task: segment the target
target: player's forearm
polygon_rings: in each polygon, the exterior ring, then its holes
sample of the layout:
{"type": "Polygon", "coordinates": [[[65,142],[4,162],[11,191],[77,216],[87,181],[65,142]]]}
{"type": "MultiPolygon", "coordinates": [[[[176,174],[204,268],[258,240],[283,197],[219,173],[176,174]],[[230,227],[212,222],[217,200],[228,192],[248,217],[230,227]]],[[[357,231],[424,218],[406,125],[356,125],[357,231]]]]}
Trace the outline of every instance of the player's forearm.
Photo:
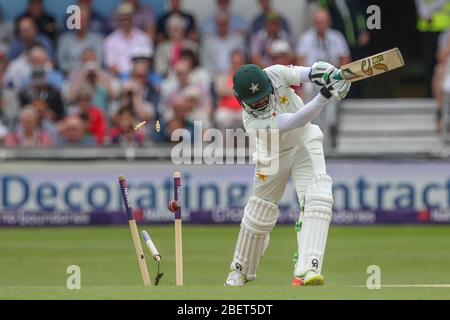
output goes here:
{"type": "Polygon", "coordinates": [[[328,101],[329,99],[325,97],[320,93],[317,96],[305,105],[295,113],[282,113],[277,116],[277,125],[280,132],[281,133],[298,128],[300,128],[304,126],[315,118],[322,110],[328,101]]]}
{"type": "Polygon", "coordinates": [[[311,69],[310,67],[299,66],[295,67],[298,69],[300,76],[300,83],[311,82],[309,76],[311,69]]]}

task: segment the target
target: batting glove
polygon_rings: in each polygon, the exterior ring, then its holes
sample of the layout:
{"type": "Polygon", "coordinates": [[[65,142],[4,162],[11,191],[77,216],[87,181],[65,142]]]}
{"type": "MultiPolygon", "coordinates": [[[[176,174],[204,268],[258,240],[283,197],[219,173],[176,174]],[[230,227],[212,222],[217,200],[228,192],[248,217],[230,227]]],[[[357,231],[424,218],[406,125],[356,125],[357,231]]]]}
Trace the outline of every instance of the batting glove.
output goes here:
{"type": "Polygon", "coordinates": [[[332,65],[326,62],[319,61],[314,63],[311,67],[311,72],[310,70],[309,77],[311,82],[320,87],[327,87],[331,86],[337,82],[342,80],[340,76],[340,71],[332,65]]]}

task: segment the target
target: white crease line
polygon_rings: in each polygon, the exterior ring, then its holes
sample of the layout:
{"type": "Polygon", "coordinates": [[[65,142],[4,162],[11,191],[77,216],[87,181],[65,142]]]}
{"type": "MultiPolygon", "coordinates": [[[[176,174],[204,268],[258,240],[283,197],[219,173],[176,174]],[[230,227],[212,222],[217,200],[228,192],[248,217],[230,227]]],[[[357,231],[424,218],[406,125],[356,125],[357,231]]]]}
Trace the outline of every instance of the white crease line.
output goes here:
{"type": "MultiPolygon", "coordinates": [[[[390,285],[381,285],[381,288],[450,288],[450,284],[392,284],[390,285]]],[[[367,288],[367,286],[359,285],[355,286],[348,286],[350,287],[367,288]]]]}

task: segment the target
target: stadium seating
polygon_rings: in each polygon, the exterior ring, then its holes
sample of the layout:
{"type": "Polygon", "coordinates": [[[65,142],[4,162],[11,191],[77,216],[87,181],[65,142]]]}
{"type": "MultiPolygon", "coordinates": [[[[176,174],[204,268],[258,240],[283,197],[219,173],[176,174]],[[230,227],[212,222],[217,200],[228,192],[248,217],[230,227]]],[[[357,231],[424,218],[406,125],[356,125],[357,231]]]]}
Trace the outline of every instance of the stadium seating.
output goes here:
{"type": "Polygon", "coordinates": [[[340,107],[340,117],[336,153],[342,155],[361,155],[374,156],[382,154],[388,155],[414,154],[418,156],[442,156],[448,154],[448,149],[436,133],[436,105],[433,99],[399,99],[391,100],[375,99],[373,100],[348,100],[343,102],[340,107]]]}

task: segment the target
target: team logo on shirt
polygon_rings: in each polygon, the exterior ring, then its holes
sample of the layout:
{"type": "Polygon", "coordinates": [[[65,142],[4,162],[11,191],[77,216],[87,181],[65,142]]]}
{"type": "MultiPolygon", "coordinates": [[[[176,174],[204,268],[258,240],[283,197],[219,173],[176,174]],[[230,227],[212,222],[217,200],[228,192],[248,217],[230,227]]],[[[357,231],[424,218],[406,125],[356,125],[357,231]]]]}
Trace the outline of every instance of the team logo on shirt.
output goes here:
{"type": "Polygon", "coordinates": [[[251,90],[254,95],[257,91],[260,91],[259,84],[260,83],[253,84],[255,83],[252,83],[250,88],[248,89],[251,90]]]}
{"type": "Polygon", "coordinates": [[[265,181],[267,180],[268,176],[269,175],[266,175],[262,172],[257,172],[256,177],[257,175],[257,180],[260,181],[266,182],[265,181]]]}
{"type": "Polygon", "coordinates": [[[280,96],[280,103],[283,105],[287,104],[289,101],[287,97],[285,96],[280,96]]]}

